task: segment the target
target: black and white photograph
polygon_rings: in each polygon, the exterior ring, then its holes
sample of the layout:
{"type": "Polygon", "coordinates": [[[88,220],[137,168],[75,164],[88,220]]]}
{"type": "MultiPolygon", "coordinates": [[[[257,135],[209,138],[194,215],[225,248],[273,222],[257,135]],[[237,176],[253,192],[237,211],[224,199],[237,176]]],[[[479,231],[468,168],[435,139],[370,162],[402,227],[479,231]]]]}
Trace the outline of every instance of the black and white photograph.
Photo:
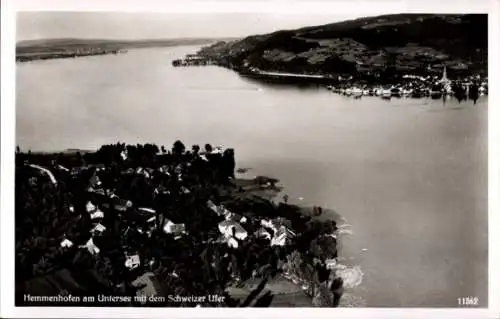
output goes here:
{"type": "Polygon", "coordinates": [[[15,145],[2,151],[14,155],[13,214],[15,290],[11,293],[16,307],[240,308],[422,308],[487,309],[493,300],[489,299],[488,150],[489,68],[488,12],[435,13],[401,12],[350,13],[310,12],[287,14],[276,12],[128,12],[118,11],[17,11],[15,17],[15,145]]]}

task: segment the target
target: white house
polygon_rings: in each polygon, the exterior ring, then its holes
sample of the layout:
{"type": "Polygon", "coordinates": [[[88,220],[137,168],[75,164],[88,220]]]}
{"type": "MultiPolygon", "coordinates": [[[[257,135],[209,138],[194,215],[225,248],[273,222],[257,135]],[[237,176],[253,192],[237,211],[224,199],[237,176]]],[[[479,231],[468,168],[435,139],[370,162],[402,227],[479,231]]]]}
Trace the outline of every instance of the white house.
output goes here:
{"type": "Polygon", "coordinates": [[[248,236],[248,234],[246,230],[238,223],[234,221],[230,221],[226,220],[221,222],[218,225],[219,230],[224,237],[229,238],[234,236],[236,238],[240,240],[245,240],[248,236]]]}
{"type": "Polygon", "coordinates": [[[96,233],[101,233],[105,231],[106,229],[106,227],[99,223],[90,231],[95,234],[96,233]]]}
{"type": "Polygon", "coordinates": [[[165,233],[170,234],[178,235],[186,233],[185,232],[185,224],[176,224],[169,220],[165,219],[163,229],[165,233]]]}
{"type": "Polygon", "coordinates": [[[79,247],[82,248],[87,248],[92,255],[97,254],[101,251],[100,250],[95,244],[94,245],[93,238],[90,238],[85,245],[79,247]]]}
{"type": "Polygon", "coordinates": [[[140,259],[138,255],[133,255],[131,256],[127,256],[127,258],[125,262],[125,266],[130,269],[134,269],[140,266],[140,259]]]}
{"type": "Polygon", "coordinates": [[[229,239],[228,237],[227,243],[229,247],[234,248],[238,248],[239,245],[237,240],[235,238],[231,237],[229,239]]]}
{"type": "Polygon", "coordinates": [[[90,213],[94,212],[97,208],[96,206],[92,204],[93,203],[89,201],[86,205],[86,209],[88,213],[90,213]]]}
{"type": "Polygon", "coordinates": [[[120,155],[124,161],[125,160],[128,158],[128,155],[126,151],[122,151],[120,155]]]}
{"type": "Polygon", "coordinates": [[[104,218],[104,213],[100,210],[99,209],[95,210],[92,214],[91,212],[90,218],[93,220],[99,218],[104,218]]]}
{"type": "Polygon", "coordinates": [[[60,246],[61,244],[61,248],[62,247],[68,248],[73,246],[73,244],[70,240],[66,239],[65,239],[61,242],[60,246]]]}
{"type": "Polygon", "coordinates": [[[285,226],[281,226],[275,234],[273,238],[271,240],[271,246],[284,246],[288,244],[289,244],[290,240],[296,236],[296,234],[285,226]]]}

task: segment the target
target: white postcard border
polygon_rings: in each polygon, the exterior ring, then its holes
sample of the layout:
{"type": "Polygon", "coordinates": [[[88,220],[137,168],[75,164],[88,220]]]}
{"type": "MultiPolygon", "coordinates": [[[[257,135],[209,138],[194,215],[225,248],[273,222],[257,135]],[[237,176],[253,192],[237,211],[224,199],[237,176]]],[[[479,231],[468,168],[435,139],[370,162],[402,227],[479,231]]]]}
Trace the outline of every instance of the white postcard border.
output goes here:
{"type": "Polygon", "coordinates": [[[67,318],[71,317],[92,318],[242,318],[268,317],[277,318],[283,317],[298,318],[307,317],[330,318],[334,317],[347,318],[500,318],[500,284],[499,267],[500,251],[495,243],[500,243],[499,225],[500,177],[500,111],[497,107],[500,103],[500,80],[499,76],[500,38],[499,2],[495,0],[485,1],[480,0],[434,1],[425,0],[413,1],[388,0],[384,1],[270,1],[182,1],[78,0],[2,0],[1,41],[1,152],[0,165],[1,169],[0,210],[1,262],[0,293],[1,317],[67,318]],[[216,309],[129,308],[14,307],[14,186],[15,109],[15,11],[47,11],[134,11],[179,12],[193,13],[200,12],[259,12],[287,14],[321,13],[344,14],[353,12],[370,15],[410,12],[417,13],[489,13],[489,85],[492,89],[489,93],[489,146],[488,151],[489,171],[489,309],[378,309],[374,308],[350,309],[332,309],[316,308],[295,310],[286,308],[278,309],[234,309],[228,308],[216,309]]]}

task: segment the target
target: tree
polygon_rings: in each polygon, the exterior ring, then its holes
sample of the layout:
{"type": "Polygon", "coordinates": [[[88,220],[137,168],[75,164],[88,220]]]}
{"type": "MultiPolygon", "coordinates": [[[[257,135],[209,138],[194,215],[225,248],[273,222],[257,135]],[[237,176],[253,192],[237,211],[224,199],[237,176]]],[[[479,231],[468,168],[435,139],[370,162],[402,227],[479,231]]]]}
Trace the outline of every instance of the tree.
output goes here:
{"type": "Polygon", "coordinates": [[[178,140],[174,142],[173,146],[172,151],[174,155],[182,155],[184,153],[185,149],[185,145],[179,140],[178,140]]]}
{"type": "Polygon", "coordinates": [[[222,163],[222,170],[223,178],[226,179],[229,177],[234,178],[235,162],[234,154],[234,150],[232,149],[226,149],[223,154],[222,163]]]}
{"type": "Polygon", "coordinates": [[[206,145],[205,143],[205,150],[207,153],[211,153],[213,150],[212,146],[211,145],[207,143],[206,145]]]}
{"type": "Polygon", "coordinates": [[[198,145],[193,145],[192,148],[192,152],[195,156],[196,155],[198,154],[200,150],[200,146],[198,145]]]}

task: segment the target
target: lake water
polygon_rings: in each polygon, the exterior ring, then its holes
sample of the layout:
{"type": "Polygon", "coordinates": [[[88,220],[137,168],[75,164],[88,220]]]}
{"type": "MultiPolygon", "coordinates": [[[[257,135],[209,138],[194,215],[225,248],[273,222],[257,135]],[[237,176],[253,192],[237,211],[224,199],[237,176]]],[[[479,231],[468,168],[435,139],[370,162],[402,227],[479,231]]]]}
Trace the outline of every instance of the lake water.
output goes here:
{"type": "Polygon", "coordinates": [[[480,306],[487,306],[487,102],[484,96],[475,106],[470,102],[463,103],[407,99],[387,101],[371,97],[355,100],[336,95],[322,88],[302,88],[262,84],[241,77],[232,71],[215,67],[172,68],[171,60],[195,51],[196,47],[133,50],[124,55],[32,62],[17,65],[17,143],[24,149],[49,151],[70,148],[93,149],[104,143],[122,142],[133,143],[153,142],[169,146],[178,138],[187,145],[208,143],[235,148],[238,167],[252,167],[251,174],[271,175],[280,179],[292,203],[318,205],[337,211],[351,227],[352,235],[342,236],[341,256],[345,265],[359,267],[364,274],[363,282],[346,292],[369,307],[457,307],[459,297],[478,296],[480,306]]]}

